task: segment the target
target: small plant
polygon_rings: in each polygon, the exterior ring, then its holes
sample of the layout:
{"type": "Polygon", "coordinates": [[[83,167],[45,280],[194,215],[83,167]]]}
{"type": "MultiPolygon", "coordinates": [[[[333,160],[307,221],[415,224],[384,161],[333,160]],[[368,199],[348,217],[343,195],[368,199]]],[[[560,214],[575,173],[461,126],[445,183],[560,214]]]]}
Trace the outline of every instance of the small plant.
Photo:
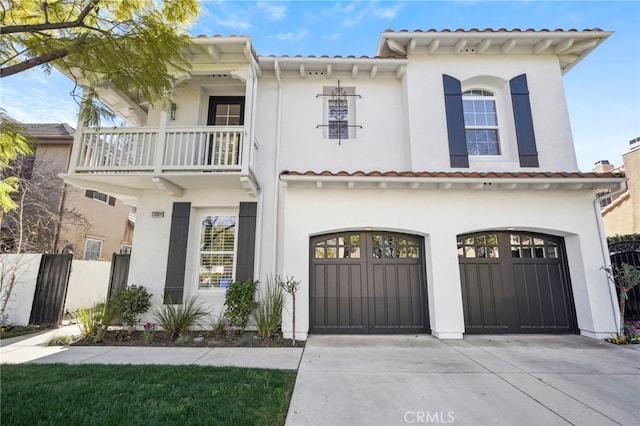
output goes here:
{"type": "Polygon", "coordinates": [[[144,327],[143,336],[144,342],[149,345],[153,340],[154,336],[155,324],[153,324],[148,322],[144,324],[143,329],[144,327]]]}
{"type": "Polygon", "coordinates": [[[621,265],[613,265],[609,268],[600,268],[605,270],[609,279],[618,287],[619,291],[620,328],[619,336],[617,337],[625,338],[625,316],[626,301],[628,298],[628,292],[630,291],[636,286],[640,284],[640,268],[623,262],[621,265]]]}
{"type": "Polygon", "coordinates": [[[263,290],[263,299],[252,314],[257,327],[259,336],[263,338],[267,338],[277,331],[282,319],[282,312],[285,301],[285,294],[283,288],[271,278],[268,278],[265,286],[263,290]]]}
{"type": "Polygon", "coordinates": [[[151,305],[150,302],[151,294],[142,286],[132,285],[122,289],[118,290],[115,295],[115,301],[118,311],[120,314],[123,325],[132,331],[134,326],[138,323],[138,316],[146,312],[151,305]]]}
{"type": "Polygon", "coordinates": [[[284,279],[277,275],[276,281],[281,288],[287,293],[291,295],[292,299],[292,345],[295,345],[295,333],[296,303],[295,305],[296,299],[295,297],[301,282],[294,280],[292,276],[284,279]]]}
{"type": "Polygon", "coordinates": [[[102,302],[96,304],[89,308],[80,308],[72,313],[72,317],[77,320],[79,325],[82,336],[86,338],[93,337],[96,342],[102,341],[106,331],[116,314],[116,310],[114,304],[109,302],[102,302]]]}
{"type": "Polygon", "coordinates": [[[225,297],[226,316],[231,322],[233,326],[238,327],[240,331],[244,331],[250,317],[257,305],[254,299],[258,281],[248,280],[247,281],[231,283],[227,289],[225,297]]]}
{"type": "Polygon", "coordinates": [[[182,335],[181,335],[177,338],[176,343],[180,345],[187,345],[193,342],[193,340],[194,340],[192,336],[188,334],[184,334],[182,335]]]}
{"type": "Polygon", "coordinates": [[[197,297],[190,297],[182,304],[164,304],[155,310],[152,315],[154,319],[170,336],[172,341],[181,336],[187,331],[189,327],[197,323],[201,319],[207,316],[208,313],[197,299],[197,297]]]}
{"type": "Polygon", "coordinates": [[[225,312],[221,311],[218,315],[214,315],[212,319],[211,326],[213,330],[214,333],[219,334],[223,334],[226,332],[226,328],[227,320],[225,316],[225,312]]]}
{"type": "Polygon", "coordinates": [[[72,339],[71,336],[67,335],[58,335],[60,336],[55,336],[52,338],[47,342],[47,346],[68,346],[72,343],[72,339]]]}

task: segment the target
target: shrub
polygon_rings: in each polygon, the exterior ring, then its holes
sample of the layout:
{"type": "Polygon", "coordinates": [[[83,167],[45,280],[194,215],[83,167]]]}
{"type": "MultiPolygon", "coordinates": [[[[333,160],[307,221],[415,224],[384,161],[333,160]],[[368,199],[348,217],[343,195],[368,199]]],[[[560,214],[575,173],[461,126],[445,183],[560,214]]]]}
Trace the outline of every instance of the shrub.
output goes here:
{"type": "Polygon", "coordinates": [[[58,335],[60,336],[55,336],[50,339],[47,343],[47,346],[68,346],[72,343],[72,339],[71,336],[65,335],[58,335]]]}
{"type": "Polygon", "coordinates": [[[214,315],[212,318],[211,326],[214,332],[218,334],[223,334],[226,332],[227,320],[224,310],[217,315],[214,315]]]}
{"type": "Polygon", "coordinates": [[[242,282],[237,282],[231,283],[227,289],[225,298],[226,316],[231,322],[233,326],[237,327],[243,332],[246,327],[249,319],[257,305],[254,299],[255,292],[259,281],[247,280],[242,282]]]}
{"type": "Polygon", "coordinates": [[[145,313],[149,308],[151,306],[150,301],[151,296],[143,286],[132,285],[122,289],[117,290],[115,297],[115,302],[122,321],[122,325],[129,327],[130,331],[137,324],[139,315],[145,313]]]}
{"type": "Polygon", "coordinates": [[[152,315],[154,319],[170,336],[172,341],[181,336],[193,325],[200,319],[206,317],[208,313],[197,299],[197,297],[189,297],[185,303],[176,305],[172,304],[164,304],[155,310],[152,315]]]}
{"type": "Polygon", "coordinates": [[[117,312],[113,303],[106,302],[102,302],[96,304],[89,308],[80,308],[72,313],[73,318],[78,320],[81,333],[83,337],[97,337],[96,341],[101,341],[101,337],[112,322],[117,312]]]}
{"type": "Polygon", "coordinates": [[[268,278],[263,293],[264,297],[253,313],[253,317],[255,321],[260,337],[266,338],[271,336],[278,328],[281,323],[282,317],[282,312],[285,301],[285,296],[283,288],[276,283],[270,278],[268,278]]]}

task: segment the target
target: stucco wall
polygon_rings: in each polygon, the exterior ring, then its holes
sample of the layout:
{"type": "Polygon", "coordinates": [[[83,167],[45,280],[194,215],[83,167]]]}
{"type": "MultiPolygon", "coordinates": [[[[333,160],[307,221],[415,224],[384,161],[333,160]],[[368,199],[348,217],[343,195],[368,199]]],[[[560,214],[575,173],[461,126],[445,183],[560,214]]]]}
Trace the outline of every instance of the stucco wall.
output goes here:
{"type": "Polygon", "coordinates": [[[64,248],[65,244],[72,244],[74,248],[74,259],[83,259],[85,248],[86,239],[90,238],[102,241],[102,249],[100,257],[106,260],[110,260],[113,253],[119,253],[122,244],[131,244],[131,234],[128,223],[130,206],[117,199],[114,206],[85,196],[86,190],[69,185],[67,185],[67,193],[65,199],[65,210],[73,210],[86,220],[86,224],[81,220],[74,220],[72,215],[63,216],[63,223],[60,236],[60,248],[64,248]]]}
{"type": "Polygon", "coordinates": [[[95,261],[73,260],[65,305],[65,310],[72,312],[77,309],[90,307],[97,303],[103,302],[107,299],[108,293],[111,262],[95,261]]]}
{"type": "MultiPolygon", "coordinates": [[[[604,273],[600,269],[604,264],[592,201],[590,192],[528,191],[478,191],[456,190],[443,191],[379,190],[350,190],[287,188],[285,198],[283,264],[282,273],[302,280],[297,306],[296,334],[305,334],[309,325],[309,236],[335,231],[353,229],[390,230],[420,235],[425,237],[427,279],[430,321],[433,333],[437,336],[459,338],[464,331],[461,288],[456,247],[456,236],[474,231],[511,229],[540,232],[564,237],[565,241],[579,327],[582,333],[592,336],[605,337],[616,330],[611,288],[604,273]]],[[[286,316],[283,328],[287,333],[291,331],[291,325],[286,316]]]]}
{"type": "MultiPolygon", "coordinates": [[[[2,254],[0,257],[0,272],[5,280],[9,277],[14,269],[16,272],[16,280],[15,285],[9,297],[7,306],[5,313],[7,316],[7,322],[19,325],[25,325],[29,323],[30,316],[39,268],[40,262],[42,255],[38,254],[24,254],[20,255],[10,254],[2,254]]],[[[0,297],[4,298],[6,294],[4,288],[6,282],[3,282],[3,290],[0,297]]]]}
{"type": "MultiPolygon", "coordinates": [[[[243,191],[227,190],[208,191],[202,190],[185,191],[182,197],[173,198],[160,191],[145,191],[139,202],[128,280],[128,284],[143,285],[152,295],[152,304],[161,304],[164,292],[173,202],[191,202],[190,222],[184,292],[185,297],[198,296],[212,314],[218,314],[223,307],[225,293],[223,289],[198,289],[198,262],[199,238],[201,214],[237,215],[240,202],[256,200],[243,191]],[[164,218],[152,218],[152,211],[164,211],[164,218]]],[[[261,252],[258,248],[256,256],[256,268],[259,268],[261,252]]],[[[146,315],[144,321],[151,320],[150,315],[146,315]]]]}

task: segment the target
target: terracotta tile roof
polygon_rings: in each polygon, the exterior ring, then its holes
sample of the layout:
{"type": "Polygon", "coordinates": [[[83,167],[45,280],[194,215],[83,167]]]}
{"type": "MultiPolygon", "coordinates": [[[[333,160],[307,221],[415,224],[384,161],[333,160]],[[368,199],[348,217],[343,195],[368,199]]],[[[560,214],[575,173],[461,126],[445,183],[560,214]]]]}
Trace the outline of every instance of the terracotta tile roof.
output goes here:
{"type": "Polygon", "coordinates": [[[425,30],[417,29],[412,31],[405,29],[397,31],[390,29],[385,29],[383,33],[425,33],[432,32],[449,33],[453,32],[458,33],[491,33],[514,32],[599,32],[604,30],[599,28],[585,29],[579,30],[574,28],[566,30],[558,28],[559,29],[551,30],[546,28],[540,29],[535,29],[531,28],[525,29],[515,28],[511,29],[501,28],[496,29],[486,28],[481,30],[476,28],[466,29],[459,28],[454,30],[450,29],[443,29],[439,30],[434,28],[425,30]]]}
{"type": "Polygon", "coordinates": [[[334,172],[328,171],[323,171],[319,172],[309,171],[304,172],[284,170],[280,175],[285,176],[347,177],[398,177],[421,178],[503,178],[507,179],[512,178],[625,178],[624,173],[616,172],[597,173],[593,172],[490,172],[432,172],[388,171],[384,172],[378,171],[372,171],[368,172],[360,171],[351,172],[343,171],[334,172]]]}

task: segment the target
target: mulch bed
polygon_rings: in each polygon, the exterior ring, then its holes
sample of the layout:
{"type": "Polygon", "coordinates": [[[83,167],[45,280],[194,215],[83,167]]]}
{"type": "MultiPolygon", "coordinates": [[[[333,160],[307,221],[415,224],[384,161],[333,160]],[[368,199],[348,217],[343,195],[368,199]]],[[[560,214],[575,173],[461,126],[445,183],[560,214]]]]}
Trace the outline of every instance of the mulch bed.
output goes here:
{"type": "MultiPolygon", "coordinates": [[[[275,334],[268,338],[260,338],[256,332],[245,332],[241,334],[233,332],[220,334],[210,331],[193,331],[188,335],[176,340],[171,340],[170,336],[163,331],[150,331],[152,337],[145,339],[145,331],[135,331],[128,333],[121,330],[107,331],[101,342],[96,342],[94,338],[83,338],[72,343],[72,346],[137,346],[160,347],[281,347],[292,347],[292,339],[284,339],[280,333],[275,334]]],[[[304,347],[305,341],[296,340],[295,347],[304,347]]]]}

